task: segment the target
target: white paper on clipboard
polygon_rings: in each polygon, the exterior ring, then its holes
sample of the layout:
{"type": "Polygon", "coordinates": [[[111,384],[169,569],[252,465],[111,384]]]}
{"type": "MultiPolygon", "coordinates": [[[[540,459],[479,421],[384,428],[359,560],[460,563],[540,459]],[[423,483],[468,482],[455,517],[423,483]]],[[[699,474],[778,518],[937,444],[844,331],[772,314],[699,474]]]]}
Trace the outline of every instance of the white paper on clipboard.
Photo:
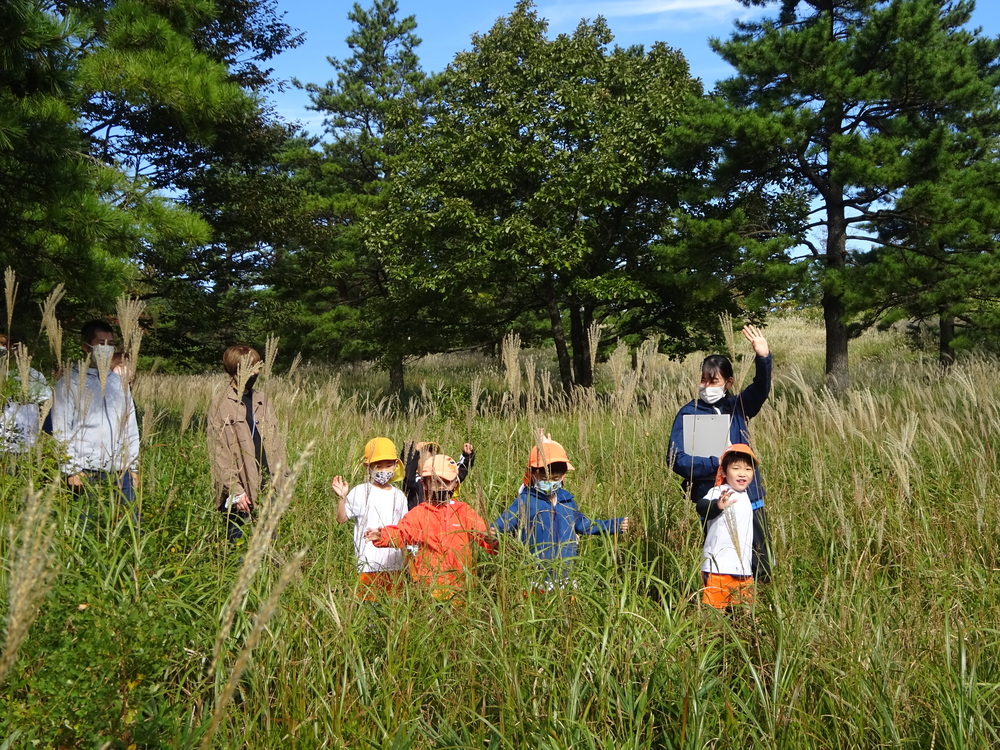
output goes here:
{"type": "Polygon", "coordinates": [[[684,452],[689,455],[704,457],[712,456],[719,457],[730,444],[729,438],[731,415],[725,414],[718,414],[702,415],[689,414],[683,416],[683,442],[684,452]]]}

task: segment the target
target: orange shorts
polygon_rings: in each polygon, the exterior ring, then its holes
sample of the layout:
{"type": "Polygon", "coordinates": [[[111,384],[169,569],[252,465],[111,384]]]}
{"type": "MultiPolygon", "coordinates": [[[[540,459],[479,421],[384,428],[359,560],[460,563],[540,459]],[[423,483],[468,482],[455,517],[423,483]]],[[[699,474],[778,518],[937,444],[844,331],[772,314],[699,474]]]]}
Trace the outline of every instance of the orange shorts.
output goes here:
{"type": "Polygon", "coordinates": [[[389,595],[396,595],[403,584],[403,571],[381,571],[379,572],[361,572],[359,576],[356,592],[357,597],[362,600],[372,602],[389,595]]]}
{"type": "Polygon", "coordinates": [[[754,581],[752,576],[739,576],[723,574],[708,573],[702,572],[704,584],[702,602],[718,609],[725,609],[729,607],[753,603],[754,595],[754,581]]]}

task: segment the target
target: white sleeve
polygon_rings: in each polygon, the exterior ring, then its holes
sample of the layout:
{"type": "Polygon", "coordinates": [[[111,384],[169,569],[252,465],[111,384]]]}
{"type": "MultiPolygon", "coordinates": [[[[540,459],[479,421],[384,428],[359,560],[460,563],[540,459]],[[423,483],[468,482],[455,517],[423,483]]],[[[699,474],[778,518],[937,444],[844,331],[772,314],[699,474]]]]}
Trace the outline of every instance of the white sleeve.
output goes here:
{"type": "Polygon", "coordinates": [[[137,469],[139,453],[140,439],[139,435],[135,405],[130,390],[126,386],[126,431],[125,440],[127,459],[127,468],[133,472],[137,469]]]}
{"type": "Polygon", "coordinates": [[[82,470],[82,465],[76,453],[76,441],[74,435],[77,405],[71,376],[67,374],[57,382],[54,392],[51,409],[53,435],[63,446],[68,458],[67,462],[60,468],[65,475],[73,475],[82,470]]]}
{"type": "Polygon", "coordinates": [[[345,505],[345,510],[349,519],[354,519],[359,517],[364,513],[364,509],[367,493],[365,490],[366,485],[362,484],[356,486],[350,490],[346,498],[345,505]]]}

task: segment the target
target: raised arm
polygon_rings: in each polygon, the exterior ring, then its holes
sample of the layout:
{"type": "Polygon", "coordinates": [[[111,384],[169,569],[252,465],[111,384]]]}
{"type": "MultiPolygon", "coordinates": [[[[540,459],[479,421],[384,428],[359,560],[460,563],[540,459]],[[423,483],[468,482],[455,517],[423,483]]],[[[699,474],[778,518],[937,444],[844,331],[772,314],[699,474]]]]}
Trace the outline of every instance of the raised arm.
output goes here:
{"type": "Polygon", "coordinates": [[[743,335],[751,345],[755,354],[755,375],[752,383],[745,388],[739,395],[735,409],[741,410],[745,418],[751,418],[757,415],[769,396],[771,388],[772,359],[767,341],[760,329],[755,326],[748,326],[743,328],[743,335]]]}

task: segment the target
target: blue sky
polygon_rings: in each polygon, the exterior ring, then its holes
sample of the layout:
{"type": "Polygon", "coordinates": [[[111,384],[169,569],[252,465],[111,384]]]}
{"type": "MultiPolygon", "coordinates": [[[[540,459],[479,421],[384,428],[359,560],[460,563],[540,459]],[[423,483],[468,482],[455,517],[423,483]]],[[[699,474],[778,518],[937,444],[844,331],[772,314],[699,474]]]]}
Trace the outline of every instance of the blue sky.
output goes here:
{"type": "MultiPolygon", "coordinates": [[[[731,71],[707,46],[710,36],[728,37],[734,20],[761,12],[746,9],[735,0],[615,0],[593,1],[537,0],[538,13],[550,21],[550,34],[573,30],[581,18],[605,17],[618,45],[638,44],[648,46],[659,40],[682,51],[688,61],[693,75],[702,79],[708,89],[731,71]]],[[[286,13],[285,21],[306,34],[306,43],[272,61],[277,77],[287,79],[294,77],[305,83],[326,83],[335,74],[326,57],[345,58],[349,53],[344,40],[352,28],[347,16],[355,0],[278,0],[279,10],[286,13]]],[[[458,52],[469,48],[471,34],[488,31],[498,17],[509,13],[516,3],[487,0],[399,0],[400,16],[415,15],[418,35],[423,41],[418,50],[425,71],[442,71],[458,52]]],[[[311,132],[319,133],[321,117],[306,109],[309,101],[305,92],[293,88],[272,98],[284,119],[302,121],[311,132]]],[[[1000,4],[993,0],[980,0],[972,21],[989,35],[1000,35],[1000,4]]],[[[360,0],[362,7],[369,7],[372,0],[360,0]]]]}

